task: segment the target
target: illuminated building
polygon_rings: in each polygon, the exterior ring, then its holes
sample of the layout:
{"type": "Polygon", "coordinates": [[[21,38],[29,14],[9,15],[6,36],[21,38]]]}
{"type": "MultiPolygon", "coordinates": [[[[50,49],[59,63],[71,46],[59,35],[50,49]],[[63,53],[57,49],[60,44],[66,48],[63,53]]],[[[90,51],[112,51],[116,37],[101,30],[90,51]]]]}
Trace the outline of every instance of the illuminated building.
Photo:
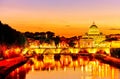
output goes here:
{"type": "Polygon", "coordinates": [[[117,41],[112,41],[111,44],[111,48],[120,48],[120,41],[119,40],[117,41]]]}
{"type": "Polygon", "coordinates": [[[81,48],[92,47],[100,47],[101,43],[103,43],[106,38],[104,34],[101,33],[103,32],[100,32],[97,26],[93,23],[90,27],[87,33],[85,33],[85,36],[84,34],[80,40],[80,46],[81,48]]]}
{"type": "Polygon", "coordinates": [[[49,43],[45,43],[44,41],[44,43],[40,43],[36,41],[37,42],[31,42],[33,43],[29,42],[32,43],[28,45],[30,45],[30,48],[35,48],[30,50],[33,50],[37,53],[44,53],[44,50],[48,49],[48,48],[52,50],[52,53],[61,53],[61,51],[65,48],[69,50],[70,50],[71,53],[79,53],[79,51],[84,50],[88,51],[90,53],[96,53],[98,51],[103,50],[108,54],[110,54],[110,46],[114,46],[110,44],[112,43],[108,41],[106,41],[106,36],[100,32],[97,26],[93,23],[90,27],[87,33],[84,34],[86,35],[81,36],[79,39],[75,40],[74,41],[75,45],[74,47],[70,47],[68,43],[68,39],[64,38],[66,37],[62,37],[61,36],[60,41],[58,45],[58,46],[57,48],[54,41],[50,41],[50,45],[49,43]]]}
{"type": "Polygon", "coordinates": [[[117,38],[115,39],[120,40],[120,34],[111,34],[107,36],[110,38],[117,38]]]}

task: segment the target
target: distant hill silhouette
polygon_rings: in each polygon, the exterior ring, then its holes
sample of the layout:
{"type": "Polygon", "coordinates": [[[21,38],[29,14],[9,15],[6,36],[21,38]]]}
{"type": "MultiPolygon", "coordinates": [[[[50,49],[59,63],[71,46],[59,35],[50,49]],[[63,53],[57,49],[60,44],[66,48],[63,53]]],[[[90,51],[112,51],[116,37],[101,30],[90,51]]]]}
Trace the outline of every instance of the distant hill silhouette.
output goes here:
{"type": "Polygon", "coordinates": [[[4,24],[0,21],[0,44],[11,45],[18,45],[19,46],[24,45],[25,41],[25,37],[24,36],[21,32],[17,31],[9,26],[10,25],[4,24]]]}

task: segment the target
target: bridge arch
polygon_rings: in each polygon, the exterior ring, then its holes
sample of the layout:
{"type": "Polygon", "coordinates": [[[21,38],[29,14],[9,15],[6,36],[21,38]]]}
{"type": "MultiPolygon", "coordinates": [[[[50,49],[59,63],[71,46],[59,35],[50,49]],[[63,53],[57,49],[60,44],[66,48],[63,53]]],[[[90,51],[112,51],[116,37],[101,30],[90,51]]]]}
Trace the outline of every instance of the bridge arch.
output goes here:
{"type": "Polygon", "coordinates": [[[43,54],[53,54],[54,52],[54,50],[49,48],[46,48],[43,52],[43,54]]]}
{"type": "Polygon", "coordinates": [[[78,53],[88,53],[90,52],[86,49],[81,49],[81,51],[80,49],[78,53]]]}
{"type": "Polygon", "coordinates": [[[69,48],[65,48],[61,50],[60,53],[63,54],[70,54],[71,52],[69,48]]]}
{"type": "Polygon", "coordinates": [[[60,62],[62,65],[63,66],[71,66],[72,64],[72,58],[70,54],[71,54],[71,52],[69,48],[65,48],[61,50],[60,53],[61,54],[62,54],[60,58],[60,62]]]}
{"type": "Polygon", "coordinates": [[[24,54],[31,55],[36,55],[37,54],[35,50],[31,49],[25,51],[26,53],[24,54]]]}
{"type": "Polygon", "coordinates": [[[48,48],[44,50],[43,53],[44,58],[43,61],[45,63],[53,63],[54,61],[54,50],[53,50],[49,48],[48,48]]]}

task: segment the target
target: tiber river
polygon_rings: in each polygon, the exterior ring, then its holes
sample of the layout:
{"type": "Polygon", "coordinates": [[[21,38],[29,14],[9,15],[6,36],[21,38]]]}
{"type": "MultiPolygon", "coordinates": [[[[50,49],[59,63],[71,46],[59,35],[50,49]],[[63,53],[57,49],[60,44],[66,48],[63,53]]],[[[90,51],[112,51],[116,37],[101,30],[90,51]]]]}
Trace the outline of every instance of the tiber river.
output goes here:
{"type": "Polygon", "coordinates": [[[39,61],[34,58],[31,58],[29,62],[28,62],[22,66],[11,72],[6,78],[7,79],[120,79],[120,69],[113,67],[107,64],[105,64],[95,59],[91,60],[86,57],[82,57],[78,58],[79,59],[74,61],[70,59],[68,58],[70,57],[65,57],[59,61],[56,61],[52,62],[52,60],[48,62],[44,60],[43,61],[39,61]],[[50,63],[51,62],[53,63],[50,63]]]}

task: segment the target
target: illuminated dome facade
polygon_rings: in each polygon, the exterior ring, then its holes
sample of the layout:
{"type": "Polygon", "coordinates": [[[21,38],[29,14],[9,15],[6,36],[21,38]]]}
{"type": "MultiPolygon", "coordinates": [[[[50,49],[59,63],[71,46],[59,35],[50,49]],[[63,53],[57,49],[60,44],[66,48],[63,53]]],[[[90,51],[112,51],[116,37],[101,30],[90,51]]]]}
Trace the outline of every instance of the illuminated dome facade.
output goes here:
{"type": "Polygon", "coordinates": [[[104,35],[100,32],[98,28],[95,24],[94,22],[90,27],[87,33],[85,33],[85,36],[84,34],[80,40],[80,45],[81,43],[80,47],[99,47],[99,46],[102,41],[106,39],[105,35],[104,35]]]}
{"type": "Polygon", "coordinates": [[[94,24],[92,25],[91,25],[89,29],[88,34],[100,34],[98,27],[94,24]]]}

